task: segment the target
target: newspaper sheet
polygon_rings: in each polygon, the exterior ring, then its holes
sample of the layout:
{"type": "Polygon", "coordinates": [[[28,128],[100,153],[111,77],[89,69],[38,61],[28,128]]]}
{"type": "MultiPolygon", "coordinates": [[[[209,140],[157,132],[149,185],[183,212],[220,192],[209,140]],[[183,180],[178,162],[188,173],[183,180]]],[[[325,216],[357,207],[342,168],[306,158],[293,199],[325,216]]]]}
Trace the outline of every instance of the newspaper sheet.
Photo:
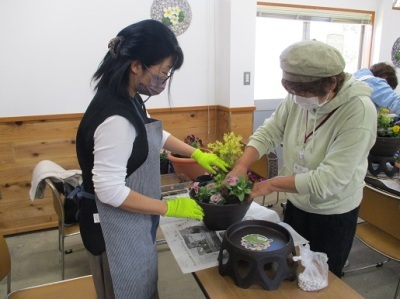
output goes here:
{"type": "MultiPolygon", "coordinates": [[[[171,251],[175,258],[183,273],[188,273],[197,271],[216,266],[218,265],[218,256],[223,236],[225,231],[211,231],[205,227],[202,221],[175,218],[161,217],[160,226],[171,251]]],[[[286,228],[291,234],[293,238],[295,246],[301,245],[309,242],[292,229],[288,224],[280,222],[279,215],[274,211],[261,206],[253,201],[244,219],[245,220],[265,220],[280,224],[286,228]]]]}

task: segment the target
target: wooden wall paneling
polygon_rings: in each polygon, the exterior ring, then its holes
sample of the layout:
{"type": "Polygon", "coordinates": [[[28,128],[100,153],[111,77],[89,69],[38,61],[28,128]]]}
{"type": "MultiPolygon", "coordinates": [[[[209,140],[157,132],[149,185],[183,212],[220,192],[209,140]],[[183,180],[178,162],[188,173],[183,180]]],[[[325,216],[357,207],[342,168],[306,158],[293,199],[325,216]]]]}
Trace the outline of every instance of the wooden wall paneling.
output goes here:
{"type": "Polygon", "coordinates": [[[252,135],[253,131],[253,112],[235,112],[231,113],[231,131],[238,135],[242,135],[243,139],[247,139],[252,135]]]}
{"type": "Polygon", "coordinates": [[[218,119],[216,126],[216,139],[218,140],[222,140],[224,133],[230,132],[231,130],[230,115],[230,111],[218,110],[217,115],[217,121],[218,119]]]}
{"type": "Polygon", "coordinates": [[[216,124],[217,132],[217,139],[222,139],[224,133],[231,131],[238,135],[241,135],[246,141],[253,132],[253,125],[254,113],[255,107],[248,107],[230,108],[219,106],[217,114],[217,126],[216,124]]]}
{"type": "Polygon", "coordinates": [[[187,136],[193,134],[203,140],[204,146],[209,142],[215,141],[216,136],[215,132],[216,116],[216,110],[214,105],[209,107],[190,107],[184,111],[180,109],[175,109],[173,108],[160,111],[160,108],[155,111],[148,110],[152,117],[163,121],[163,128],[179,139],[183,140],[187,136]]]}
{"type": "Polygon", "coordinates": [[[57,227],[58,220],[53,208],[51,199],[43,199],[33,202],[27,201],[23,202],[4,204],[0,211],[0,215],[2,220],[0,223],[0,230],[2,234],[7,235],[32,231],[57,227]],[[8,210],[5,213],[3,209],[8,210]]]}
{"type": "Polygon", "coordinates": [[[0,143],[0,164],[14,163],[13,147],[12,143],[0,143]]]}
{"type": "Polygon", "coordinates": [[[54,211],[51,194],[47,189],[44,198],[31,201],[29,195],[33,170],[37,163],[42,160],[51,160],[67,169],[79,169],[75,151],[75,138],[78,125],[82,114],[73,115],[48,116],[7,118],[0,119],[0,194],[0,231],[4,234],[11,234],[53,227],[57,227],[57,217],[54,211]]]}
{"type": "Polygon", "coordinates": [[[31,121],[27,120],[25,121],[7,122],[5,123],[0,121],[0,140],[13,143],[17,142],[36,141],[50,140],[54,139],[71,138],[75,139],[80,119],[75,119],[67,120],[62,119],[62,120],[48,120],[31,121]]]}
{"type": "Polygon", "coordinates": [[[76,144],[75,139],[55,139],[47,141],[42,141],[26,142],[16,143],[14,147],[14,151],[15,161],[19,162],[20,161],[38,158],[42,160],[46,159],[47,160],[57,159],[61,157],[76,157],[76,144]]]}

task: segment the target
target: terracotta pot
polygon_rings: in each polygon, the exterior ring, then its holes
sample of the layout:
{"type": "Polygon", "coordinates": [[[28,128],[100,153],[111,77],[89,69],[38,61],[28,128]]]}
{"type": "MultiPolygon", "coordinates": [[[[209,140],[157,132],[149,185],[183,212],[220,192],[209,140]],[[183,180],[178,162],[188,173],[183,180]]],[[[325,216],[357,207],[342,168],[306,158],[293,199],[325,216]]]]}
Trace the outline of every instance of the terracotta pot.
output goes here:
{"type": "MultiPolygon", "coordinates": [[[[206,203],[198,201],[197,202],[202,208],[204,212],[204,216],[203,221],[206,227],[211,230],[215,231],[220,230],[225,230],[233,224],[241,221],[247,212],[252,202],[242,202],[239,204],[228,204],[222,205],[206,203]]],[[[194,190],[192,189],[189,193],[190,197],[194,198],[193,196],[194,190]]]]}
{"type": "MultiPolygon", "coordinates": [[[[205,169],[197,163],[195,159],[191,158],[182,158],[173,156],[172,153],[168,153],[167,157],[171,162],[174,169],[175,173],[179,174],[183,174],[190,178],[193,182],[197,176],[203,175],[207,173],[207,170],[205,169]]],[[[205,149],[200,149],[203,151],[209,152],[209,150],[205,149]]]]}

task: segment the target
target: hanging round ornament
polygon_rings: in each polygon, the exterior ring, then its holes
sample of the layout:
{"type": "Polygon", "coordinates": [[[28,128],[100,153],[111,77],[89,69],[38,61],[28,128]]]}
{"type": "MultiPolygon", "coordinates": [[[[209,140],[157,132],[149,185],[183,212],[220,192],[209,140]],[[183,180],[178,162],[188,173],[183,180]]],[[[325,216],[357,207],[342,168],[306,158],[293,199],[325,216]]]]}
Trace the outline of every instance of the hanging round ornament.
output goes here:
{"type": "Polygon", "coordinates": [[[392,48],[391,56],[392,62],[395,66],[400,67],[400,36],[395,42],[392,48]]]}
{"type": "Polygon", "coordinates": [[[190,25],[192,17],[191,9],[188,1],[184,0],[154,0],[151,7],[151,18],[160,21],[166,25],[174,32],[176,36],[183,34],[187,30],[190,25]]]}

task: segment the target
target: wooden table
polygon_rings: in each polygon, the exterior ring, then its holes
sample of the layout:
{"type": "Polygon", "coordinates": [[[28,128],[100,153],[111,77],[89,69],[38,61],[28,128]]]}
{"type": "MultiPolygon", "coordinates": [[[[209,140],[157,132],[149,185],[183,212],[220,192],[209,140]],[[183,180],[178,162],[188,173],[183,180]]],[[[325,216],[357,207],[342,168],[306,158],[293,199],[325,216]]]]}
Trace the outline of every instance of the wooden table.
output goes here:
{"type": "Polygon", "coordinates": [[[254,298],[255,299],[261,298],[294,299],[311,299],[315,298],[326,299],[334,299],[343,298],[350,299],[363,297],[333,274],[329,271],[329,278],[328,286],[321,290],[313,292],[307,292],[300,289],[297,284],[297,280],[291,282],[286,280],[282,282],[277,290],[271,291],[265,289],[257,285],[253,285],[247,289],[242,289],[235,285],[230,276],[221,276],[218,272],[218,266],[193,273],[194,277],[207,298],[216,299],[254,298]]]}

